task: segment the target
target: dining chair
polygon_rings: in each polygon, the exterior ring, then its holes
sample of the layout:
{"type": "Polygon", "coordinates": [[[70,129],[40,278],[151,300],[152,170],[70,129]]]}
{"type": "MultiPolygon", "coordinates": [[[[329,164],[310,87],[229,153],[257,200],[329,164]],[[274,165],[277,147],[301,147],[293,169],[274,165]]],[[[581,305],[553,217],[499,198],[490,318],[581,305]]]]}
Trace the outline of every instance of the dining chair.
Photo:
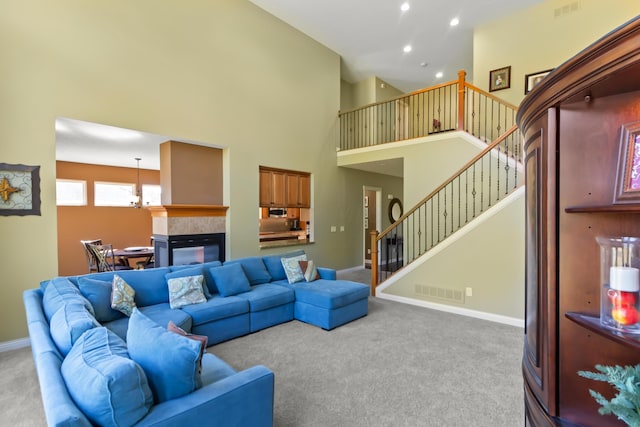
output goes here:
{"type": "Polygon", "coordinates": [[[123,265],[116,263],[112,244],[87,244],[88,247],[93,255],[94,255],[97,266],[97,271],[100,272],[107,271],[130,270],[130,266],[123,265]]]}
{"type": "Polygon", "coordinates": [[[97,262],[96,264],[96,259],[92,252],[88,246],[89,244],[98,245],[102,245],[102,239],[95,239],[91,240],[80,240],[85,256],[87,262],[88,268],[89,273],[98,271],[97,262]]]}

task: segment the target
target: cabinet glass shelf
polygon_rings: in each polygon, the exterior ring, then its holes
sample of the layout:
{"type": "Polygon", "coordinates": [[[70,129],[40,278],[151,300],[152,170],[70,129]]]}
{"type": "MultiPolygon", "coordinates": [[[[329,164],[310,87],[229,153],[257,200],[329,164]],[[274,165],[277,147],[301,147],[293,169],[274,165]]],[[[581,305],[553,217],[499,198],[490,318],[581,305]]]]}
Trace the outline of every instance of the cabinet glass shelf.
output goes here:
{"type": "Polygon", "coordinates": [[[597,316],[574,312],[568,312],[564,315],[572,321],[585,328],[597,334],[617,342],[621,344],[635,349],[640,350],[640,336],[634,336],[622,333],[603,327],[600,323],[600,318],[597,316]]]}

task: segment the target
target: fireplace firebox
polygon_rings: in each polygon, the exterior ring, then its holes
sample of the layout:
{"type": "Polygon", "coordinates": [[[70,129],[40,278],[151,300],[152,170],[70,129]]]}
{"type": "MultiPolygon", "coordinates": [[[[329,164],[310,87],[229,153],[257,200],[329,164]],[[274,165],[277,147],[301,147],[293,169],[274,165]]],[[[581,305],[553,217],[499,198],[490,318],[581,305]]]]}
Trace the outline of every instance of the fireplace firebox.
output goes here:
{"type": "Polygon", "coordinates": [[[186,265],[214,261],[218,260],[224,263],[225,259],[225,233],[213,233],[211,234],[175,235],[171,236],[153,234],[154,241],[155,261],[155,266],[158,267],[174,265],[186,265]]]}

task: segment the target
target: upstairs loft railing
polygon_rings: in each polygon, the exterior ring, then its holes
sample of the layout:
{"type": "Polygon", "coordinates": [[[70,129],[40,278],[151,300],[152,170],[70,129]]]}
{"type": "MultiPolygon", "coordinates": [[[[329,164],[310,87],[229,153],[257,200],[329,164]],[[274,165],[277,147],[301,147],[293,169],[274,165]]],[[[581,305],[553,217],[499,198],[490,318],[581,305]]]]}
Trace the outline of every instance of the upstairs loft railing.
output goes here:
{"type": "Polygon", "coordinates": [[[372,104],[356,109],[340,112],[340,150],[363,148],[455,130],[463,130],[488,143],[495,140],[515,124],[516,107],[466,82],[466,71],[460,71],[456,80],[400,96],[387,101],[372,104]]]}
{"type": "Polygon", "coordinates": [[[523,183],[521,137],[516,125],[514,125],[471,160],[456,173],[380,234],[376,231],[371,232],[372,264],[372,275],[371,294],[375,296],[376,287],[386,279],[430,250],[518,188],[523,183]]]}

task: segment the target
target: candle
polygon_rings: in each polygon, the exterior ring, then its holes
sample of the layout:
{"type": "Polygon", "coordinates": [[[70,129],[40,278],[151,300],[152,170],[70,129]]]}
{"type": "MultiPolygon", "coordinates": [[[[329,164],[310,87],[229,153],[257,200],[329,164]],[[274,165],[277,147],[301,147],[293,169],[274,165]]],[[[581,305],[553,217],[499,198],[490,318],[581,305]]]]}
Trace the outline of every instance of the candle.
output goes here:
{"type": "Polygon", "coordinates": [[[610,267],[610,288],[626,292],[636,292],[640,290],[639,271],[637,268],[629,267],[610,267]]]}

